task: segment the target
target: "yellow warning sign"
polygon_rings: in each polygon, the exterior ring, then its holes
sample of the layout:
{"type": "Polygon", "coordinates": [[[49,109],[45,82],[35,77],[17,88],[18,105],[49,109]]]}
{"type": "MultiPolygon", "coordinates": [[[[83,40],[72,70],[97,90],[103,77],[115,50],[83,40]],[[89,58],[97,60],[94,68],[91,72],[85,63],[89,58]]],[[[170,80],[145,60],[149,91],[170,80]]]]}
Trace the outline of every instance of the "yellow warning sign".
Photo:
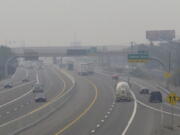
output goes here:
{"type": "Polygon", "coordinates": [[[175,93],[169,93],[166,99],[169,104],[175,105],[177,102],[178,100],[179,102],[179,98],[178,95],[177,97],[175,93]]]}
{"type": "Polygon", "coordinates": [[[180,101],[180,97],[176,97],[176,101],[180,101]]]}
{"type": "Polygon", "coordinates": [[[165,72],[164,74],[164,78],[166,78],[167,79],[172,77],[172,74],[169,72],[165,72]]]}

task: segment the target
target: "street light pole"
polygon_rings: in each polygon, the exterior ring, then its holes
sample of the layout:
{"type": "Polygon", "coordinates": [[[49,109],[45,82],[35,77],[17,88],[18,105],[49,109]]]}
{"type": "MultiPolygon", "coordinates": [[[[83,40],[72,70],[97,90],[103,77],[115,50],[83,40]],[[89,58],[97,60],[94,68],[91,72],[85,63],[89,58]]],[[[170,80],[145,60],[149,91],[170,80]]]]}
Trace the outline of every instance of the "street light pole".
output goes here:
{"type": "MultiPolygon", "coordinates": [[[[152,60],[154,60],[161,64],[163,66],[164,70],[168,72],[169,74],[171,71],[171,50],[168,55],[168,68],[166,68],[165,64],[163,64],[159,59],[153,58],[149,58],[152,60]]],[[[173,127],[171,127],[173,131],[174,127],[174,106],[175,105],[171,104],[171,125],[173,127]]],[[[167,77],[166,82],[166,89],[170,91],[169,81],[167,77]]],[[[161,117],[162,119],[161,120],[163,124],[163,114],[161,111],[161,117]]]]}
{"type": "MultiPolygon", "coordinates": [[[[173,127],[171,127],[173,131],[174,127],[174,106],[175,105],[171,104],[171,114],[172,112],[171,119],[171,126],[173,127]]],[[[168,61],[169,61],[168,66],[168,71],[170,74],[171,70],[171,51],[169,52],[168,61]]],[[[167,88],[170,92],[169,80],[168,78],[167,81],[167,88]]]]}
{"type": "MultiPolygon", "coordinates": [[[[132,71],[130,71],[132,68],[130,63],[129,62],[128,71],[128,84],[130,84],[130,72],[132,71]]],[[[133,47],[134,43],[132,41],[131,44],[131,53],[133,53],[134,48],[133,47]]]]}

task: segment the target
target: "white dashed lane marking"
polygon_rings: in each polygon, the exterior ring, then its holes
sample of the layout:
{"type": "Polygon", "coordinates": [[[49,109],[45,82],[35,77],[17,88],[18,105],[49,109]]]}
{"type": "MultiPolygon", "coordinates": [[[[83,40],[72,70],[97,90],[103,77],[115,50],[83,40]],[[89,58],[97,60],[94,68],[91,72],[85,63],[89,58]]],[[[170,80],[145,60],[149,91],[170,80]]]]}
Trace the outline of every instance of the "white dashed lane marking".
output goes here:
{"type": "Polygon", "coordinates": [[[102,123],[104,123],[104,120],[101,120],[102,123]]]}
{"type": "Polygon", "coordinates": [[[100,126],[100,124],[97,124],[96,127],[99,128],[100,126]]]}
{"type": "Polygon", "coordinates": [[[108,117],[106,114],[105,116],[106,120],[108,117]]]}
{"type": "Polygon", "coordinates": [[[91,133],[95,133],[95,130],[91,130],[91,133]]]}

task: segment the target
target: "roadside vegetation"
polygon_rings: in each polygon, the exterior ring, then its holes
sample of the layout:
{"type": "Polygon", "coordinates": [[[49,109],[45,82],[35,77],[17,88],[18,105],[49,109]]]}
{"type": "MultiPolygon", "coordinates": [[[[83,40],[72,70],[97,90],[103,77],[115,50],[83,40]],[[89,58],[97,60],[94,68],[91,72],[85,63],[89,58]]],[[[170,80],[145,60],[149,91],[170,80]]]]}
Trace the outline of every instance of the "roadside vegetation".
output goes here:
{"type": "MultiPolygon", "coordinates": [[[[5,76],[5,65],[8,59],[15,56],[16,55],[12,52],[11,48],[4,46],[0,46],[0,80],[4,78],[5,76]]],[[[11,60],[13,61],[9,62],[8,67],[8,72],[10,75],[14,73],[16,69],[17,65],[17,61],[15,60],[11,60]]]]}
{"type": "MultiPolygon", "coordinates": [[[[171,62],[170,67],[170,71],[172,75],[171,79],[169,79],[169,83],[170,83],[175,86],[178,87],[180,86],[180,50],[180,42],[166,42],[164,43],[160,43],[156,45],[146,45],[140,44],[142,45],[136,45],[135,48],[139,50],[144,50],[144,49],[149,51],[150,58],[151,57],[156,58],[161,61],[164,65],[164,67],[157,62],[155,61],[150,61],[146,64],[143,65],[144,68],[149,70],[154,71],[152,72],[151,73],[152,76],[154,72],[154,75],[153,78],[156,74],[157,77],[160,77],[160,75],[163,79],[163,74],[164,72],[168,72],[169,66],[169,58],[171,62]]],[[[138,73],[136,70],[135,73],[138,73]]],[[[145,73],[144,71],[143,75],[145,73]]]]}

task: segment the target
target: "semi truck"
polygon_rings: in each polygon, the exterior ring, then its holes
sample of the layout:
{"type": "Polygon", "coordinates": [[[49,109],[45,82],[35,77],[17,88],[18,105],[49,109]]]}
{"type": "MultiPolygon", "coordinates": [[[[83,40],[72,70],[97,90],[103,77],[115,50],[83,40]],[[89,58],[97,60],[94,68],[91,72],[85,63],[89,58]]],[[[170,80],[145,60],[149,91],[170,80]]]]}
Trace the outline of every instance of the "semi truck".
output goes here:
{"type": "Polygon", "coordinates": [[[89,74],[88,69],[88,63],[80,63],[79,62],[78,67],[77,71],[78,69],[78,74],[81,75],[88,75],[89,74]]]}
{"type": "Polygon", "coordinates": [[[116,100],[115,98],[116,102],[127,101],[131,101],[132,98],[131,97],[129,84],[126,82],[120,81],[122,82],[118,82],[115,88],[116,100]]]}

